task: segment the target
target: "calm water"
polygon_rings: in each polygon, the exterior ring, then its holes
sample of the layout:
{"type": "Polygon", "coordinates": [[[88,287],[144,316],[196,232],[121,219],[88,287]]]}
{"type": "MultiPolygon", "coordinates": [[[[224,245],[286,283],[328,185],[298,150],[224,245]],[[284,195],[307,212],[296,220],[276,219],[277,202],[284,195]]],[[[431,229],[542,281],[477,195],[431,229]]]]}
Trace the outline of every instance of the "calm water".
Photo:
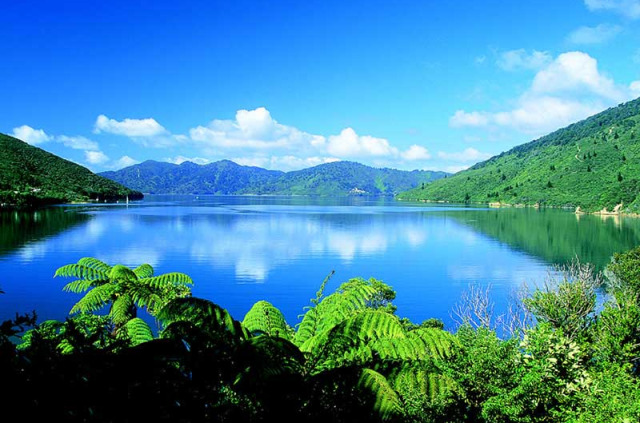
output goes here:
{"type": "Polygon", "coordinates": [[[0,296],[0,319],[6,319],[18,312],[37,310],[40,319],[63,319],[79,296],[60,291],[66,280],[52,277],[55,269],[85,256],[97,257],[111,264],[121,263],[132,267],[148,262],[160,273],[176,271],[188,273],[195,280],[194,295],[209,299],[228,309],[237,319],[241,319],[255,301],[266,299],[282,310],[290,324],[294,324],[326,275],[332,270],[337,271],[328,286],[329,292],[351,277],[376,277],[392,285],[397,291],[398,314],[417,322],[436,316],[451,325],[450,310],[470,283],[490,284],[497,310],[503,306],[508,295],[522,283],[541,281],[552,264],[565,262],[576,256],[601,268],[608,263],[613,252],[626,250],[640,244],[640,219],[586,216],[555,210],[467,208],[406,203],[389,200],[256,197],[183,197],[151,196],[142,202],[128,205],[68,206],[27,213],[0,213],[0,288],[6,293],[0,296]]]}

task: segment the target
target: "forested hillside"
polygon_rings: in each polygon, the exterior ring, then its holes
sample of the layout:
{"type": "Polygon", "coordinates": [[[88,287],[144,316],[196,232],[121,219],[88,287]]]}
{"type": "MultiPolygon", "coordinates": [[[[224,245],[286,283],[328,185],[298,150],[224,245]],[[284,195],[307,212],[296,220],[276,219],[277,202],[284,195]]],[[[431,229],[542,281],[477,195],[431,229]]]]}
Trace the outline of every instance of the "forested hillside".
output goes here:
{"type": "Polygon", "coordinates": [[[99,174],[142,192],[157,194],[237,194],[320,195],[348,195],[352,194],[373,195],[392,195],[445,176],[445,172],[417,171],[403,171],[392,169],[379,169],[352,162],[339,162],[329,163],[298,171],[285,172],[268,170],[258,167],[242,166],[227,160],[220,161],[206,165],[198,165],[187,161],[179,165],[150,160],[115,172],[106,172],[99,174]]]}
{"type": "Polygon", "coordinates": [[[143,194],[131,190],[113,181],[94,174],[89,170],[79,165],[66,160],[10,136],[0,134],[0,204],[7,206],[30,206],[92,200],[103,201],[111,201],[127,197],[133,199],[141,198],[143,194]]]}
{"type": "Polygon", "coordinates": [[[446,179],[400,194],[398,198],[434,201],[521,204],[529,205],[579,207],[586,211],[595,211],[606,207],[610,212],[617,204],[623,204],[622,209],[629,212],[640,212],[640,98],[605,111],[536,140],[514,148],[446,179]]]}

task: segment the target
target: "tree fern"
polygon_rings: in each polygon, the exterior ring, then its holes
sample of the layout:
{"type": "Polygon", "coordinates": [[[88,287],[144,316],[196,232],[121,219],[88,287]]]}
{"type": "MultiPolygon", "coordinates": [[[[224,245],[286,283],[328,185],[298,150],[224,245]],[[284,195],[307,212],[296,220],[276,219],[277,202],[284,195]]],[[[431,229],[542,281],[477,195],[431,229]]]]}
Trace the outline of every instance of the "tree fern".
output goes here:
{"type": "Polygon", "coordinates": [[[290,340],[290,334],[291,330],[287,324],[281,311],[275,307],[270,303],[266,301],[257,301],[247,313],[242,322],[243,326],[251,333],[263,333],[272,336],[279,337],[290,340]]]}
{"type": "Polygon", "coordinates": [[[55,276],[79,278],[65,285],[64,291],[78,293],[88,291],[73,307],[69,313],[84,312],[94,312],[110,304],[109,315],[118,328],[137,316],[137,308],[145,308],[151,315],[155,315],[167,302],[173,299],[190,295],[190,286],[193,282],[188,275],[176,272],[155,276],[153,269],[149,264],[143,264],[133,270],[123,265],[110,266],[96,258],[86,257],[81,259],[76,263],[63,266],[56,271],[55,276]]]}

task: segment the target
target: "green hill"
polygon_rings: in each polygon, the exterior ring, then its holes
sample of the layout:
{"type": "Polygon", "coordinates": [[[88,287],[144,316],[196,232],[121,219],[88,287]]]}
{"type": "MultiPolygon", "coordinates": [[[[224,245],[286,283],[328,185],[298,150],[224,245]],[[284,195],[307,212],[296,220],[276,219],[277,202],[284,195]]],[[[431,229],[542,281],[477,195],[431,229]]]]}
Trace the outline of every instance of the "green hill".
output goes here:
{"type": "Polygon", "coordinates": [[[157,194],[196,194],[319,195],[323,196],[359,194],[366,195],[394,195],[400,192],[445,176],[445,172],[415,171],[403,171],[392,169],[379,169],[352,162],[337,162],[324,164],[298,171],[286,172],[268,170],[257,167],[244,166],[225,160],[205,165],[197,165],[188,161],[178,165],[150,160],[115,172],[105,172],[101,175],[140,191],[157,194]]]}
{"type": "Polygon", "coordinates": [[[512,149],[443,180],[400,194],[399,199],[425,200],[430,201],[519,204],[564,207],[579,207],[586,211],[596,211],[605,207],[610,211],[618,204],[623,203],[623,211],[640,213],[640,98],[605,111],[536,140],[512,149]]]}
{"type": "Polygon", "coordinates": [[[10,136],[0,134],[0,206],[5,207],[25,207],[61,203],[96,200],[101,201],[111,201],[123,198],[128,195],[132,199],[142,198],[142,194],[93,173],[89,170],[79,165],[66,160],[10,136]]]}

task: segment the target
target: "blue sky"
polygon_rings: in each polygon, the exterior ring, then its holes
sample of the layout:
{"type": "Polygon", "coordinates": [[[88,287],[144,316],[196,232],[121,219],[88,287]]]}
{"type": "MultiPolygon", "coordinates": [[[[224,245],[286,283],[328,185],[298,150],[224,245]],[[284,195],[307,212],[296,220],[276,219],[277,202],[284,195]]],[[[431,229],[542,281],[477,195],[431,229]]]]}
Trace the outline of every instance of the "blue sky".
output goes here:
{"type": "Polygon", "coordinates": [[[202,163],[223,159],[275,169],[291,170],[336,160],[352,160],[379,167],[456,171],[610,107],[640,96],[640,0],[504,1],[229,1],[175,2],[151,1],[24,1],[4,3],[0,15],[0,131],[98,171],[116,169],[149,159],[178,162],[189,160],[202,163]]]}

